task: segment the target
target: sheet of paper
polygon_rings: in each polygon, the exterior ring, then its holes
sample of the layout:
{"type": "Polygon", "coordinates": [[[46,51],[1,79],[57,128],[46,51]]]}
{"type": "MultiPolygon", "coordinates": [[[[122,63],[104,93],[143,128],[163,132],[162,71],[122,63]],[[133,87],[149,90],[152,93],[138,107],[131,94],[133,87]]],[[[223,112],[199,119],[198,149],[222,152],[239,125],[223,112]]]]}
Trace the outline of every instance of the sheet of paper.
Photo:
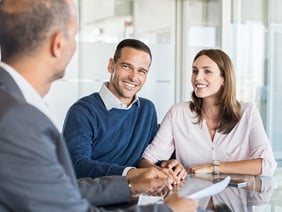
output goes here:
{"type": "Polygon", "coordinates": [[[186,197],[194,199],[199,199],[205,197],[214,195],[220,192],[225,189],[228,185],[230,181],[230,176],[228,176],[223,180],[209,186],[194,193],[186,196],[186,197]]]}
{"type": "Polygon", "coordinates": [[[136,204],[141,205],[145,205],[158,203],[162,203],[163,199],[163,197],[161,196],[156,196],[144,195],[140,195],[138,201],[138,203],[136,204]]]}
{"type": "MultiPolygon", "coordinates": [[[[230,181],[230,176],[227,176],[225,179],[214,184],[209,185],[209,186],[202,189],[198,191],[186,196],[187,198],[198,199],[214,195],[224,190],[228,185],[230,181]]],[[[163,197],[159,196],[141,195],[140,194],[137,205],[145,205],[157,203],[162,203],[163,199],[163,197]]]]}

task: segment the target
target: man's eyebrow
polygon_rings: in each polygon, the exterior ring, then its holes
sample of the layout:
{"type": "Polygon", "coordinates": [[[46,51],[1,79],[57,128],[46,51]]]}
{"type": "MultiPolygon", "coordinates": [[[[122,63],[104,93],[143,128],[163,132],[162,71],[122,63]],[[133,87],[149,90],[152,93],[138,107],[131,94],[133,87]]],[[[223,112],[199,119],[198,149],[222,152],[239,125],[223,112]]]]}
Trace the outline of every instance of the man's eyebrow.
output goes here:
{"type": "Polygon", "coordinates": [[[126,65],[133,66],[133,65],[127,62],[120,62],[120,64],[125,64],[126,65]]]}

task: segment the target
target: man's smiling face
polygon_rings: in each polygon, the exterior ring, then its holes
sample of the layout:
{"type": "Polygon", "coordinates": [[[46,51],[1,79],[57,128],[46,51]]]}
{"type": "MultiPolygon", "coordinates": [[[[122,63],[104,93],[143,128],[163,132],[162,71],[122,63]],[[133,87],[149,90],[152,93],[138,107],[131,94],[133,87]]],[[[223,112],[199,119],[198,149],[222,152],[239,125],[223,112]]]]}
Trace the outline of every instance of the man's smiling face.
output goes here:
{"type": "Polygon", "coordinates": [[[115,63],[113,59],[109,59],[108,70],[111,75],[109,85],[110,90],[120,101],[126,105],[129,105],[132,101],[136,93],[141,90],[146,80],[149,69],[151,62],[150,55],[144,51],[135,49],[130,47],[124,47],[121,51],[121,55],[115,63]]]}

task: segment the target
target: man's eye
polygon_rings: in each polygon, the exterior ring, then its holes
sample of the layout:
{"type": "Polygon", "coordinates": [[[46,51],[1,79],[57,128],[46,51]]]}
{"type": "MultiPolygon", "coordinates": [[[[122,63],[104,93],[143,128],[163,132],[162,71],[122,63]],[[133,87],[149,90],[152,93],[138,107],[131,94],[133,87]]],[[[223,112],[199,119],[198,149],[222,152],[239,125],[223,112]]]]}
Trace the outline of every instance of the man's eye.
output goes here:
{"type": "Polygon", "coordinates": [[[144,74],[144,75],[148,73],[147,72],[146,70],[139,70],[139,73],[144,74]]]}
{"type": "Polygon", "coordinates": [[[125,64],[124,65],[123,63],[122,68],[127,69],[129,68],[129,65],[125,64]]]}

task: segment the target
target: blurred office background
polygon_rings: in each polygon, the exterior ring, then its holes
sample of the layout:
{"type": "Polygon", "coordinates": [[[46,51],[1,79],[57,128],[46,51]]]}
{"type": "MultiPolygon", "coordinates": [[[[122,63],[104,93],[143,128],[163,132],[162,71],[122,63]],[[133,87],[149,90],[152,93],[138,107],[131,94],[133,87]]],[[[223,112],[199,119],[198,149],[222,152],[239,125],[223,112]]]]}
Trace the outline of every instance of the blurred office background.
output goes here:
{"type": "Polygon", "coordinates": [[[99,90],[102,83],[109,78],[107,70],[108,59],[112,56],[118,42],[125,38],[139,38],[150,46],[153,54],[153,61],[146,84],[139,95],[150,99],[155,103],[160,122],[171,105],[177,102],[189,100],[192,88],[190,81],[192,59],[199,50],[205,48],[220,48],[227,52],[233,60],[236,71],[237,83],[237,95],[239,100],[257,103],[266,131],[271,141],[276,159],[282,161],[282,91],[282,66],[282,0],[103,0],[76,0],[79,11],[80,30],[77,39],[78,49],[67,69],[64,79],[55,82],[46,98],[58,126],[61,130],[67,110],[71,104],[79,98],[99,90]]]}

